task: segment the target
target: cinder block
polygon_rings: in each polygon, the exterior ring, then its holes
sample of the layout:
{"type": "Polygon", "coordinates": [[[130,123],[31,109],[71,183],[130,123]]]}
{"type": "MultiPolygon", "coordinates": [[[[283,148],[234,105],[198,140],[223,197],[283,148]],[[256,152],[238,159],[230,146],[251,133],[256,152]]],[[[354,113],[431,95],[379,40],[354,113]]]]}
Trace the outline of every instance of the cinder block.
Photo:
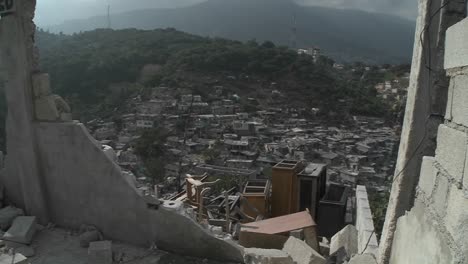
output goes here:
{"type": "Polygon", "coordinates": [[[445,221],[446,227],[454,239],[459,248],[462,249],[465,256],[468,256],[468,203],[468,197],[466,193],[462,190],[458,189],[456,186],[452,185],[448,198],[447,212],[445,217],[445,221]]]}
{"type": "Polygon", "coordinates": [[[245,248],[244,251],[244,259],[245,263],[256,264],[294,264],[294,263],[290,256],[286,253],[280,250],[274,249],[269,249],[249,248],[245,248]]]}
{"type": "Polygon", "coordinates": [[[451,78],[449,89],[447,106],[446,111],[446,118],[452,121],[452,122],[466,126],[468,126],[468,75],[456,75],[451,78]]]}
{"type": "Polygon", "coordinates": [[[19,243],[26,244],[30,244],[35,233],[36,229],[36,216],[19,216],[14,220],[12,225],[4,235],[3,238],[4,240],[19,243]]]}
{"type": "Polygon", "coordinates": [[[467,66],[468,64],[468,29],[468,18],[465,19],[451,27],[447,30],[446,34],[445,65],[445,69],[467,66]]]}
{"type": "Polygon", "coordinates": [[[458,181],[461,181],[464,173],[465,157],[466,156],[467,144],[466,145],[467,138],[465,133],[449,127],[440,124],[438,132],[436,155],[436,159],[442,166],[450,175],[452,177],[458,181]]]}
{"type": "Polygon", "coordinates": [[[110,241],[100,241],[96,242],[91,242],[88,249],[88,263],[91,264],[112,264],[113,260],[112,253],[112,242],[110,241]]]}
{"type": "Polygon", "coordinates": [[[429,157],[425,156],[427,157],[423,157],[423,159],[421,167],[421,171],[418,185],[421,190],[426,194],[426,197],[430,197],[434,188],[437,172],[437,170],[434,165],[435,161],[435,157],[429,157]]]}
{"type": "Polygon", "coordinates": [[[326,261],[324,257],[322,256],[309,246],[305,242],[293,237],[289,237],[284,246],[283,251],[287,253],[293,259],[294,263],[301,264],[325,264],[326,261]]]}
{"type": "Polygon", "coordinates": [[[446,206],[449,189],[449,185],[450,185],[447,178],[439,174],[437,178],[437,182],[438,182],[436,189],[434,190],[434,194],[432,197],[433,204],[435,209],[437,213],[440,217],[444,217],[446,212],[446,206]]]}

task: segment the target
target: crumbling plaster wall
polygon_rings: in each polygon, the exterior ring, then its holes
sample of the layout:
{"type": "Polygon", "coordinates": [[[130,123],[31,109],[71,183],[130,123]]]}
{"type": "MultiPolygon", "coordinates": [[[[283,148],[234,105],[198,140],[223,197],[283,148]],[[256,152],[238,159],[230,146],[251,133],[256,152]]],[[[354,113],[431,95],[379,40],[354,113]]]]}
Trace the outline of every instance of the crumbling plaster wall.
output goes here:
{"type": "Polygon", "coordinates": [[[407,214],[399,218],[393,241],[390,263],[395,264],[419,263],[432,264],[459,264],[468,263],[468,150],[468,27],[468,17],[461,22],[453,26],[447,31],[446,38],[445,67],[450,78],[450,86],[444,124],[439,125],[437,141],[437,147],[435,157],[424,157],[421,168],[420,178],[416,191],[415,205],[407,214]]]}
{"type": "Polygon", "coordinates": [[[223,260],[242,262],[242,253],[240,248],[229,242],[215,237],[187,216],[161,207],[157,210],[148,208],[146,201],[128,182],[122,174],[119,167],[107,157],[82,124],[74,122],[40,122],[36,120],[34,110],[32,76],[39,71],[37,64],[38,58],[34,45],[35,26],[33,22],[36,0],[15,0],[16,12],[0,19],[0,68],[6,71],[5,91],[8,105],[7,132],[7,155],[5,167],[1,174],[1,184],[5,189],[7,197],[12,203],[25,209],[27,214],[37,216],[41,223],[45,224],[50,221],[64,227],[78,228],[82,224],[96,225],[108,238],[149,247],[154,242],[159,248],[181,254],[223,260]]]}
{"type": "Polygon", "coordinates": [[[122,175],[119,167],[108,158],[82,124],[74,122],[67,123],[35,123],[38,142],[39,154],[44,171],[47,194],[47,202],[50,206],[50,218],[58,225],[77,228],[84,223],[96,225],[104,234],[110,238],[133,243],[139,245],[149,245],[154,241],[159,248],[184,254],[206,258],[212,258],[237,261],[242,261],[241,250],[233,244],[214,237],[191,219],[176,212],[172,212],[160,206],[158,210],[148,209],[145,201],[122,175]]]}

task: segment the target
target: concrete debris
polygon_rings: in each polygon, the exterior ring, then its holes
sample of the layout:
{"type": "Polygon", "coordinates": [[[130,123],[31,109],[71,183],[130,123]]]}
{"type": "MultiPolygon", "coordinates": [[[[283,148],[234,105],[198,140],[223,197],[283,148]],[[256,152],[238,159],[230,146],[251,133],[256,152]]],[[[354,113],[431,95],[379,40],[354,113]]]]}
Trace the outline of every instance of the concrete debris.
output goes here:
{"type": "Polygon", "coordinates": [[[294,262],[290,256],[286,253],[280,250],[272,249],[247,248],[244,251],[244,260],[246,264],[294,264],[294,262]]]}
{"type": "Polygon", "coordinates": [[[353,226],[352,225],[348,225],[339,232],[332,237],[330,247],[330,254],[332,254],[339,250],[341,247],[345,247],[344,248],[347,253],[347,257],[349,258],[354,255],[358,253],[358,233],[357,229],[353,226]]]}
{"type": "Polygon", "coordinates": [[[46,227],[40,224],[36,224],[36,231],[38,232],[43,231],[46,227]]]}
{"type": "Polygon", "coordinates": [[[346,262],[349,258],[347,257],[347,253],[343,246],[341,247],[328,258],[326,264],[339,264],[346,263],[346,262]]]}
{"type": "Polygon", "coordinates": [[[375,255],[369,254],[365,254],[361,255],[357,255],[352,258],[349,262],[348,264],[377,264],[377,262],[374,256],[375,255]]]}
{"type": "Polygon", "coordinates": [[[81,234],[89,231],[93,231],[98,230],[98,228],[92,225],[82,224],[79,229],[79,233],[81,234]]]}
{"type": "Polygon", "coordinates": [[[298,239],[303,240],[304,238],[304,232],[301,228],[300,230],[291,231],[289,234],[289,235],[298,239]]]}
{"type": "Polygon", "coordinates": [[[91,242],[89,246],[88,253],[88,263],[91,264],[113,264],[112,243],[111,241],[100,241],[98,242],[91,242]]]}
{"type": "Polygon", "coordinates": [[[330,254],[330,245],[324,242],[320,242],[319,245],[320,249],[320,253],[324,256],[329,256],[330,254]]]}
{"type": "Polygon", "coordinates": [[[11,206],[9,206],[2,209],[0,209],[0,229],[4,231],[6,231],[11,225],[16,217],[24,215],[23,209],[19,209],[11,206]]]}
{"type": "Polygon", "coordinates": [[[209,226],[209,229],[212,234],[217,235],[223,235],[223,228],[218,226],[209,226]]]}
{"type": "Polygon", "coordinates": [[[0,264],[29,264],[26,257],[21,254],[17,253],[15,254],[0,254],[0,264]]]}
{"type": "Polygon", "coordinates": [[[36,221],[37,221],[35,216],[20,216],[14,220],[12,225],[8,231],[4,234],[3,239],[7,241],[25,244],[30,244],[34,235],[36,231],[36,221]]]}
{"type": "Polygon", "coordinates": [[[17,253],[19,253],[26,257],[31,257],[35,255],[35,249],[31,247],[27,246],[23,246],[18,248],[14,251],[17,253]]]}
{"type": "Polygon", "coordinates": [[[90,246],[90,243],[102,240],[102,236],[98,230],[90,230],[92,231],[87,231],[83,233],[79,236],[80,244],[81,247],[86,248],[90,246]]]}
{"type": "Polygon", "coordinates": [[[294,237],[289,237],[284,246],[283,251],[284,251],[291,256],[295,263],[300,264],[325,264],[325,260],[322,256],[309,246],[305,242],[294,237]]]}

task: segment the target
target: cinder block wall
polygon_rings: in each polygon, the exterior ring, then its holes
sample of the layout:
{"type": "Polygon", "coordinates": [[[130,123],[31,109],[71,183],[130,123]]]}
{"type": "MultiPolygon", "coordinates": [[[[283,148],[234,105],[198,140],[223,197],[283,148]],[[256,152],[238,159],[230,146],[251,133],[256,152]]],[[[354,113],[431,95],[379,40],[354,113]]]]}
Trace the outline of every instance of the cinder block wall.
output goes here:
{"type": "Polygon", "coordinates": [[[467,157],[468,129],[468,17],[449,29],[447,33],[445,59],[445,67],[450,78],[450,86],[444,124],[439,126],[437,142],[437,148],[435,157],[424,157],[414,207],[406,215],[401,217],[398,221],[392,248],[391,264],[419,263],[432,264],[468,263],[468,161],[467,157]]]}
{"type": "Polygon", "coordinates": [[[378,255],[378,247],[379,247],[374,227],[373,218],[368,198],[368,194],[365,186],[358,185],[356,189],[356,228],[358,231],[358,253],[367,253],[372,254],[377,257],[378,255]]]}

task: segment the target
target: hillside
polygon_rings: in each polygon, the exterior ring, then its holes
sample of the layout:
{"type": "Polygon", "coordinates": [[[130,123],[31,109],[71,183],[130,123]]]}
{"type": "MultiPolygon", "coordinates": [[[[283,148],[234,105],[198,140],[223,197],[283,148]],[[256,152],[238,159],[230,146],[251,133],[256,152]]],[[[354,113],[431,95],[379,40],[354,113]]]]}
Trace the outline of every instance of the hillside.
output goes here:
{"type": "MultiPolygon", "coordinates": [[[[112,27],[116,29],[128,28],[149,29],[172,27],[182,31],[204,36],[213,36],[245,41],[253,39],[260,41],[270,40],[279,45],[290,45],[292,41],[292,29],[295,14],[297,33],[297,47],[319,46],[323,49],[325,54],[339,61],[364,61],[374,63],[406,63],[410,61],[414,31],[414,23],[400,18],[381,14],[374,14],[352,10],[342,10],[320,7],[300,6],[289,0],[210,0],[203,3],[188,7],[169,9],[154,9],[128,12],[112,16],[112,27]]],[[[107,26],[107,19],[104,15],[83,20],[69,21],[57,26],[47,27],[50,31],[67,33],[84,31],[107,26]]]]}
{"type": "Polygon", "coordinates": [[[285,97],[284,103],[307,108],[316,107],[321,109],[324,114],[334,111],[349,111],[360,114],[384,115],[388,109],[375,95],[374,85],[382,75],[376,69],[364,74],[364,65],[357,65],[354,71],[343,71],[339,72],[332,67],[334,61],[322,56],[315,64],[311,56],[300,55],[284,47],[277,47],[271,42],[258,43],[253,41],[245,43],[230,40],[205,38],[169,29],[148,31],[132,29],[126,30],[98,30],[72,35],[56,35],[40,31],[37,37],[41,55],[41,63],[43,70],[50,73],[52,86],[55,91],[66,98],[81,117],[109,114],[122,105],[122,101],[149,88],[160,85],[177,88],[188,88],[199,94],[210,94],[214,86],[221,85],[244,98],[251,97],[258,98],[261,103],[263,98],[267,98],[273,90],[280,90],[285,97]],[[149,78],[142,78],[142,68],[150,64],[154,70],[149,78]],[[341,108],[343,100],[347,102],[348,108],[341,108]],[[123,90],[114,87],[126,87],[123,90]]]}

